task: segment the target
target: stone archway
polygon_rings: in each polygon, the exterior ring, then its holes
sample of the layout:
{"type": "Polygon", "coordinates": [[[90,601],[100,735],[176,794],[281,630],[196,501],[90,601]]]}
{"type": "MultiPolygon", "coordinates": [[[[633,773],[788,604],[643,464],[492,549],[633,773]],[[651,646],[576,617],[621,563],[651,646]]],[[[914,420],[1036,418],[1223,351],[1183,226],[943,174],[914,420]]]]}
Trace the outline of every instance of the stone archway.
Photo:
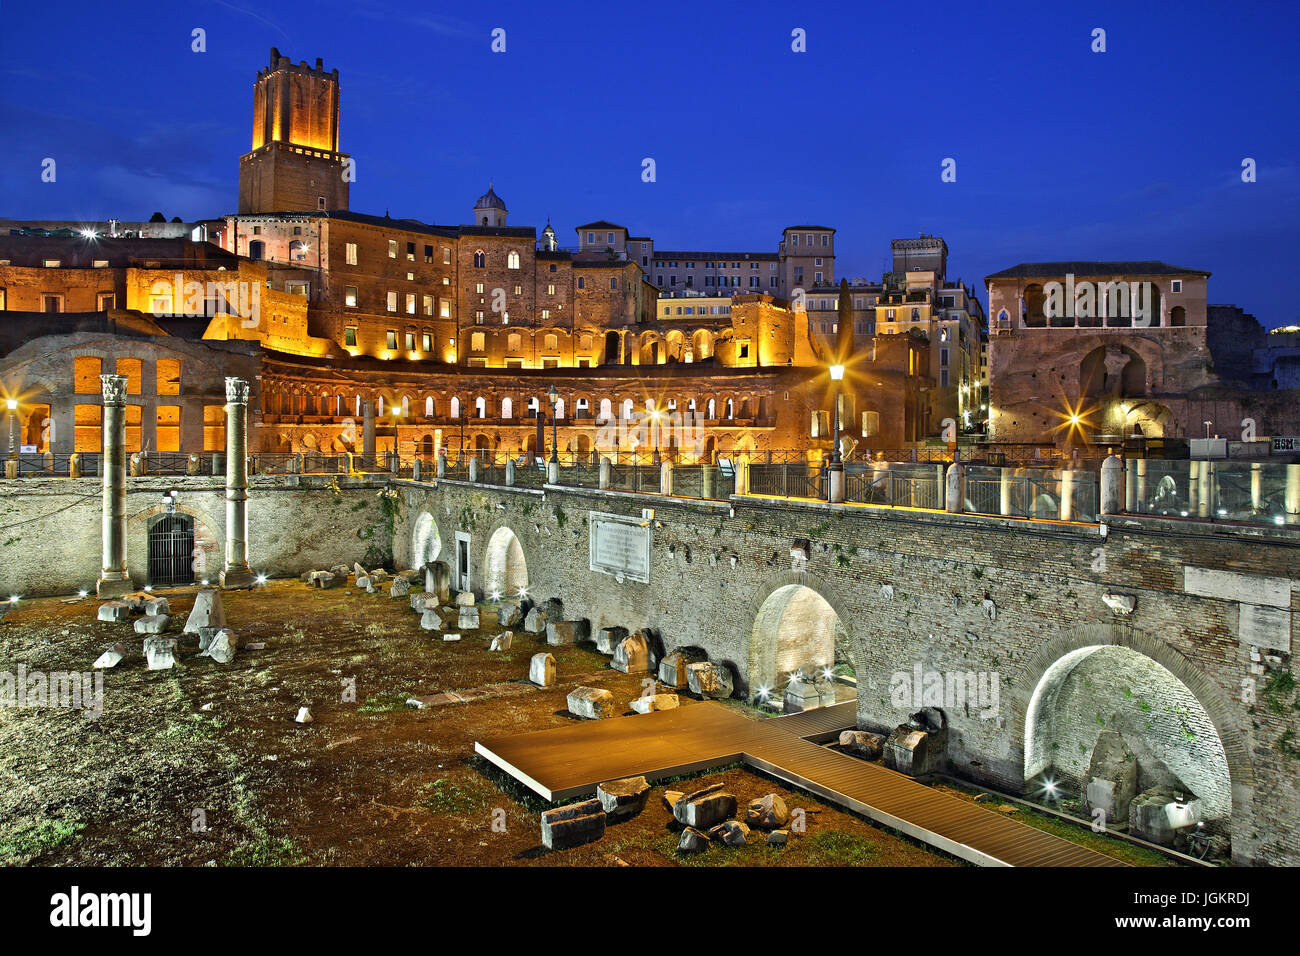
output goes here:
{"type": "MultiPolygon", "coordinates": [[[[1132,628],[1102,622],[1078,626],[1041,647],[1027,663],[1024,677],[1013,692],[1012,746],[1020,745],[1025,784],[1051,766],[1069,776],[1077,771],[1060,752],[1061,738],[1078,752],[1083,723],[1093,738],[1103,729],[1117,729],[1133,746],[1138,759],[1161,763],[1206,804],[1208,810],[1226,815],[1236,854],[1251,841],[1245,839],[1253,811],[1254,773],[1245,741],[1230,704],[1220,689],[1198,668],[1169,645],[1132,628]],[[1058,732],[1058,719],[1075,729],[1058,732]],[[1061,718],[1059,708],[1070,711],[1061,718]]],[[[1082,752],[1070,755],[1077,765],[1082,752]]]]}
{"type": "Polygon", "coordinates": [[[804,572],[790,571],[759,592],[764,596],[751,608],[752,624],[746,676],[750,696],[765,691],[776,695],[782,693],[791,674],[801,670],[810,677],[827,669],[838,675],[857,680],[851,638],[846,623],[849,619],[836,599],[804,572]]]}
{"type": "Polygon", "coordinates": [[[442,547],[439,529],[433,516],[427,511],[421,511],[414,524],[412,532],[411,558],[410,563],[413,568],[420,568],[439,557],[442,547]]]}
{"type": "Polygon", "coordinates": [[[526,596],[528,579],[527,563],[520,540],[509,527],[501,526],[493,533],[488,542],[484,564],[484,590],[491,600],[526,596]]]}

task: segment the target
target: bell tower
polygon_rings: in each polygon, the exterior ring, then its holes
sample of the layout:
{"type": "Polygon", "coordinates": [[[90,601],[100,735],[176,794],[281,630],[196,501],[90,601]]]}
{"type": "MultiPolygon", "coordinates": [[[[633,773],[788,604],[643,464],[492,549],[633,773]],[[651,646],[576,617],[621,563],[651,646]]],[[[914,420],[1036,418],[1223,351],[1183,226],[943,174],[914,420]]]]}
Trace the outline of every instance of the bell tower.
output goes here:
{"type": "Polygon", "coordinates": [[[322,211],[349,208],[349,156],[338,151],[339,85],[338,69],[325,73],[320,57],[313,68],[304,61],[296,65],[272,47],[269,66],[258,73],[254,88],[252,149],[240,159],[238,210],[240,214],[285,211],[322,211]]]}

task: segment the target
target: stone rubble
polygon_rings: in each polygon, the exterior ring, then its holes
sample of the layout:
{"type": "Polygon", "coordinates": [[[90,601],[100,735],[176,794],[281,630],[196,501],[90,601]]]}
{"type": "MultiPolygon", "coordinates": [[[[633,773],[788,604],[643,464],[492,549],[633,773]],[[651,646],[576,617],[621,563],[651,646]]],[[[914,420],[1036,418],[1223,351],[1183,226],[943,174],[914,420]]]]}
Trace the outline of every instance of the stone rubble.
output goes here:
{"type": "Polygon", "coordinates": [[[176,640],[172,638],[149,637],[144,640],[144,650],[148,670],[159,670],[170,669],[176,665],[175,652],[176,640]]]}
{"type": "Polygon", "coordinates": [[[643,810],[647,796],[651,788],[644,775],[600,783],[596,792],[602,807],[611,819],[625,819],[637,815],[643,810]]]}
{"type": "Polygon", "coordinates": [[[97,669],[105,669],[114,667],[126,656],[128,649],[126,645],[120,642],[108,646],[102,654],[95,661],[92,666],[97,669]]]}
{"type": "Polygon", "coordinates": [[[568,693],[566,700],[568,710],[577,716],[589,719],[601,719],[618,715],[614,697],[610,691],[598,688],[581,686],[568,693]]]}
{"type": "Polygon", "coordinates": [[[573,847],[597,840],[604,835],[607,817],[599,799],[592,799],[542,812],[541,817],[541,837],[543,846],[550,850],[573,847]]]}
{"type": "Polygon", "coordinates": [[[196,595],[194,605],[183,629],[185,634],[197,634],[200,627],[224,627],[226,622],[220,592],[213,590],[201,590],[196,595]]]}
{"type": "Polygon", "coordinates": [[[556,677],[555,668],[555,658],[551,654],[543,652],[535,655],[530,659],[529,680],[540,687],[551,687],[555,682],[556,677]]]}

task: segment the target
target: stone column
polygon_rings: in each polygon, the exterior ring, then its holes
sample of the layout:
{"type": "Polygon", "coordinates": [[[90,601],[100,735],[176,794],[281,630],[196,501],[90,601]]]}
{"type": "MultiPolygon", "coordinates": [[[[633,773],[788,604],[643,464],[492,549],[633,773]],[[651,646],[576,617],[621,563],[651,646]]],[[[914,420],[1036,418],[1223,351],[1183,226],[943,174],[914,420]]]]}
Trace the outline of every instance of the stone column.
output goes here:
{"type": "Polygon", "coordinates": [[[219,577],[220,586],[224,588],[252,587],[254,580],[248,562],[247,505],[247,423],[249,384],[245,379],[227,377],[226,382],[227,403],[225,410],[227,423],[226,438],[226,545],[225,566],[219,577]]]}
{"type": "Polygon", "coordinates": [[[1112,515],[1122,513],[1125,497],[1124,467],[1118,457],[1111,455],[1102,463],[1100,480],[1099,501],[1101,515],[1112,515]]]}
{"type": "Polygon", "coordinates": [[[1074,471],[1066,469],[1061,471],[1060,488],[1060,500],[1059,519],[1063,521],[1071,521],[1073,517],[1074,471]]]}
{"type": "Polygon", "coordinates": [[[1188,515],[1198,515],[1201,480],[1201,463],[1197,461],[1188,461],[1188,515]]]}
{"type": "Polygon", "coordinates": [[[706,462],[700,465],[702,472],[702,481],[703,489],[702,494],[705,499],[712,499],[714,494],[715,478],[715,466],[710,463],[706,462]]]}
{"type": "Polygon", "coordinates": [[[999,514],[1009,516],[1012,510],[1013,469],[1004,466],[1000,468],[999,477],[1000,481],[999,488],[1000,495],[999,514]]]}
{"type": "Polygon", "coordinates": [[[1129,513],[1137,513],[1137,500],[1136,496],[1137,486],[1137,460],[1129,457],[1124,463],[1127,473],[1127,479],[1124,483],[1125,497],[1125,505],[1124,510],[1129,513]]]}
{"type": "Polygon", "coordinates": [[[373,401],[362,401],[363,427],[362,469],[374,468],[376,450],[376,407],[373,401]]]}
{"type": "Polygon", "coordinates": [[[965,464],[955,460],[947,469],[946,484],[945,508],[948,513],[961,513],[964,509],[965,464]]]}
{"type": "Polygon", "coordinates": [[[506,460],[505,471],[505,482],[507,486],[515,486],[517,481],[516,474],[516,466],[514,458],[511,458],[506,460]]]}
{"type": "Polygon", "coordinates": [[[660,466],[660,494],[668,496],[672,495],[673,491],[673,466],[672,462],[664,460],[660,466]]]}
{"type": "Polygon", "coordinates": [[[1198,501],[1197,516],[1207,518],[1211,517],[1215,502],[1217,498],[1216,477],[1216,463],[1208,460],[1201,463],[1200,473],[1201,477],[1200,490],[1198,501]]]}
{"type": "Polygon", "coordinates": [[[1257,514],[1263,509],[1263,474],[1262,465],[1256,461],[1250,464],[1250,483],[1252,511],[1257,514]]]}
{"type": "Polygon", "coordinates": [[[102,470],[103,480],[102,505],[102,568],[96,591],[99,597],[116,597],[134,589],[126,569],[126,512],[125,489],[126,467],[125,438],[125,407],[127,376],[104,373],[101,377],[103,401],[102,438],[102,470]]]}
{"type": "Polygon", "coordinates": [[[599,473],[598,487],[601,489],[608,489],[612,481],[612,464],[609,458],[601,456],[599,464],[599,473]]]}
{"type": "Polygon", "coordinates": [[[1295,524],[1300,523],[1300,464],[1287,464],[1286,469],[1286,477],[1284,498],[1285,520],[1286,524],[1295,524]]]}

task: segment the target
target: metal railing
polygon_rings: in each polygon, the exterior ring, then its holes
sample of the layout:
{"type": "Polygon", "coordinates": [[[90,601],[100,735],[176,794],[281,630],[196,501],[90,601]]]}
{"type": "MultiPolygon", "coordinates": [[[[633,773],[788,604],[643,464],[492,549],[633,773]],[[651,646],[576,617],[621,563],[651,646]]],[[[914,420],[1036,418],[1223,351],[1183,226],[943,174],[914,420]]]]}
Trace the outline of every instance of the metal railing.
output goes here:
{"type": "Polygon", "coordinates": [[[1294,497],[1300,498],[1300,465],[1278,462],[1219,460],[1183,461],[1140,459],[1126,461],[1126,509],[1129,513],[1265,524],[1295,524],[1300,517],[1294,512],[1300,501],[1294,501],[1288,511],[1287,488],[1290,479],[1294,497]]]}
{"type": "Polygon", "coordinates": [[[846,465],[845,486],[845,500],[850,502],[942,510],[945,502],[945,479],[944,466],[937,464],[877,463],[868,464],[852,463],[846,465]]]}
{"type": "Polygon", "coordinates": [[[1097,520],[1099,493],[1097,472],[1078,470],[1065,471],[1043,468],[1005,468],[971,465],[966,470],[964,511],[977,514],[996,515],[1043,520],[1066,520],[1080,522],[1093,522],[1097,520]]]}
{"type": "Polygon", "coordinates": [[[784,497],[826,499],[826,476],[823,468],[810,464],[805,460],[777,463],[749,462],[749,490],[751,494],[784,497]]]}

